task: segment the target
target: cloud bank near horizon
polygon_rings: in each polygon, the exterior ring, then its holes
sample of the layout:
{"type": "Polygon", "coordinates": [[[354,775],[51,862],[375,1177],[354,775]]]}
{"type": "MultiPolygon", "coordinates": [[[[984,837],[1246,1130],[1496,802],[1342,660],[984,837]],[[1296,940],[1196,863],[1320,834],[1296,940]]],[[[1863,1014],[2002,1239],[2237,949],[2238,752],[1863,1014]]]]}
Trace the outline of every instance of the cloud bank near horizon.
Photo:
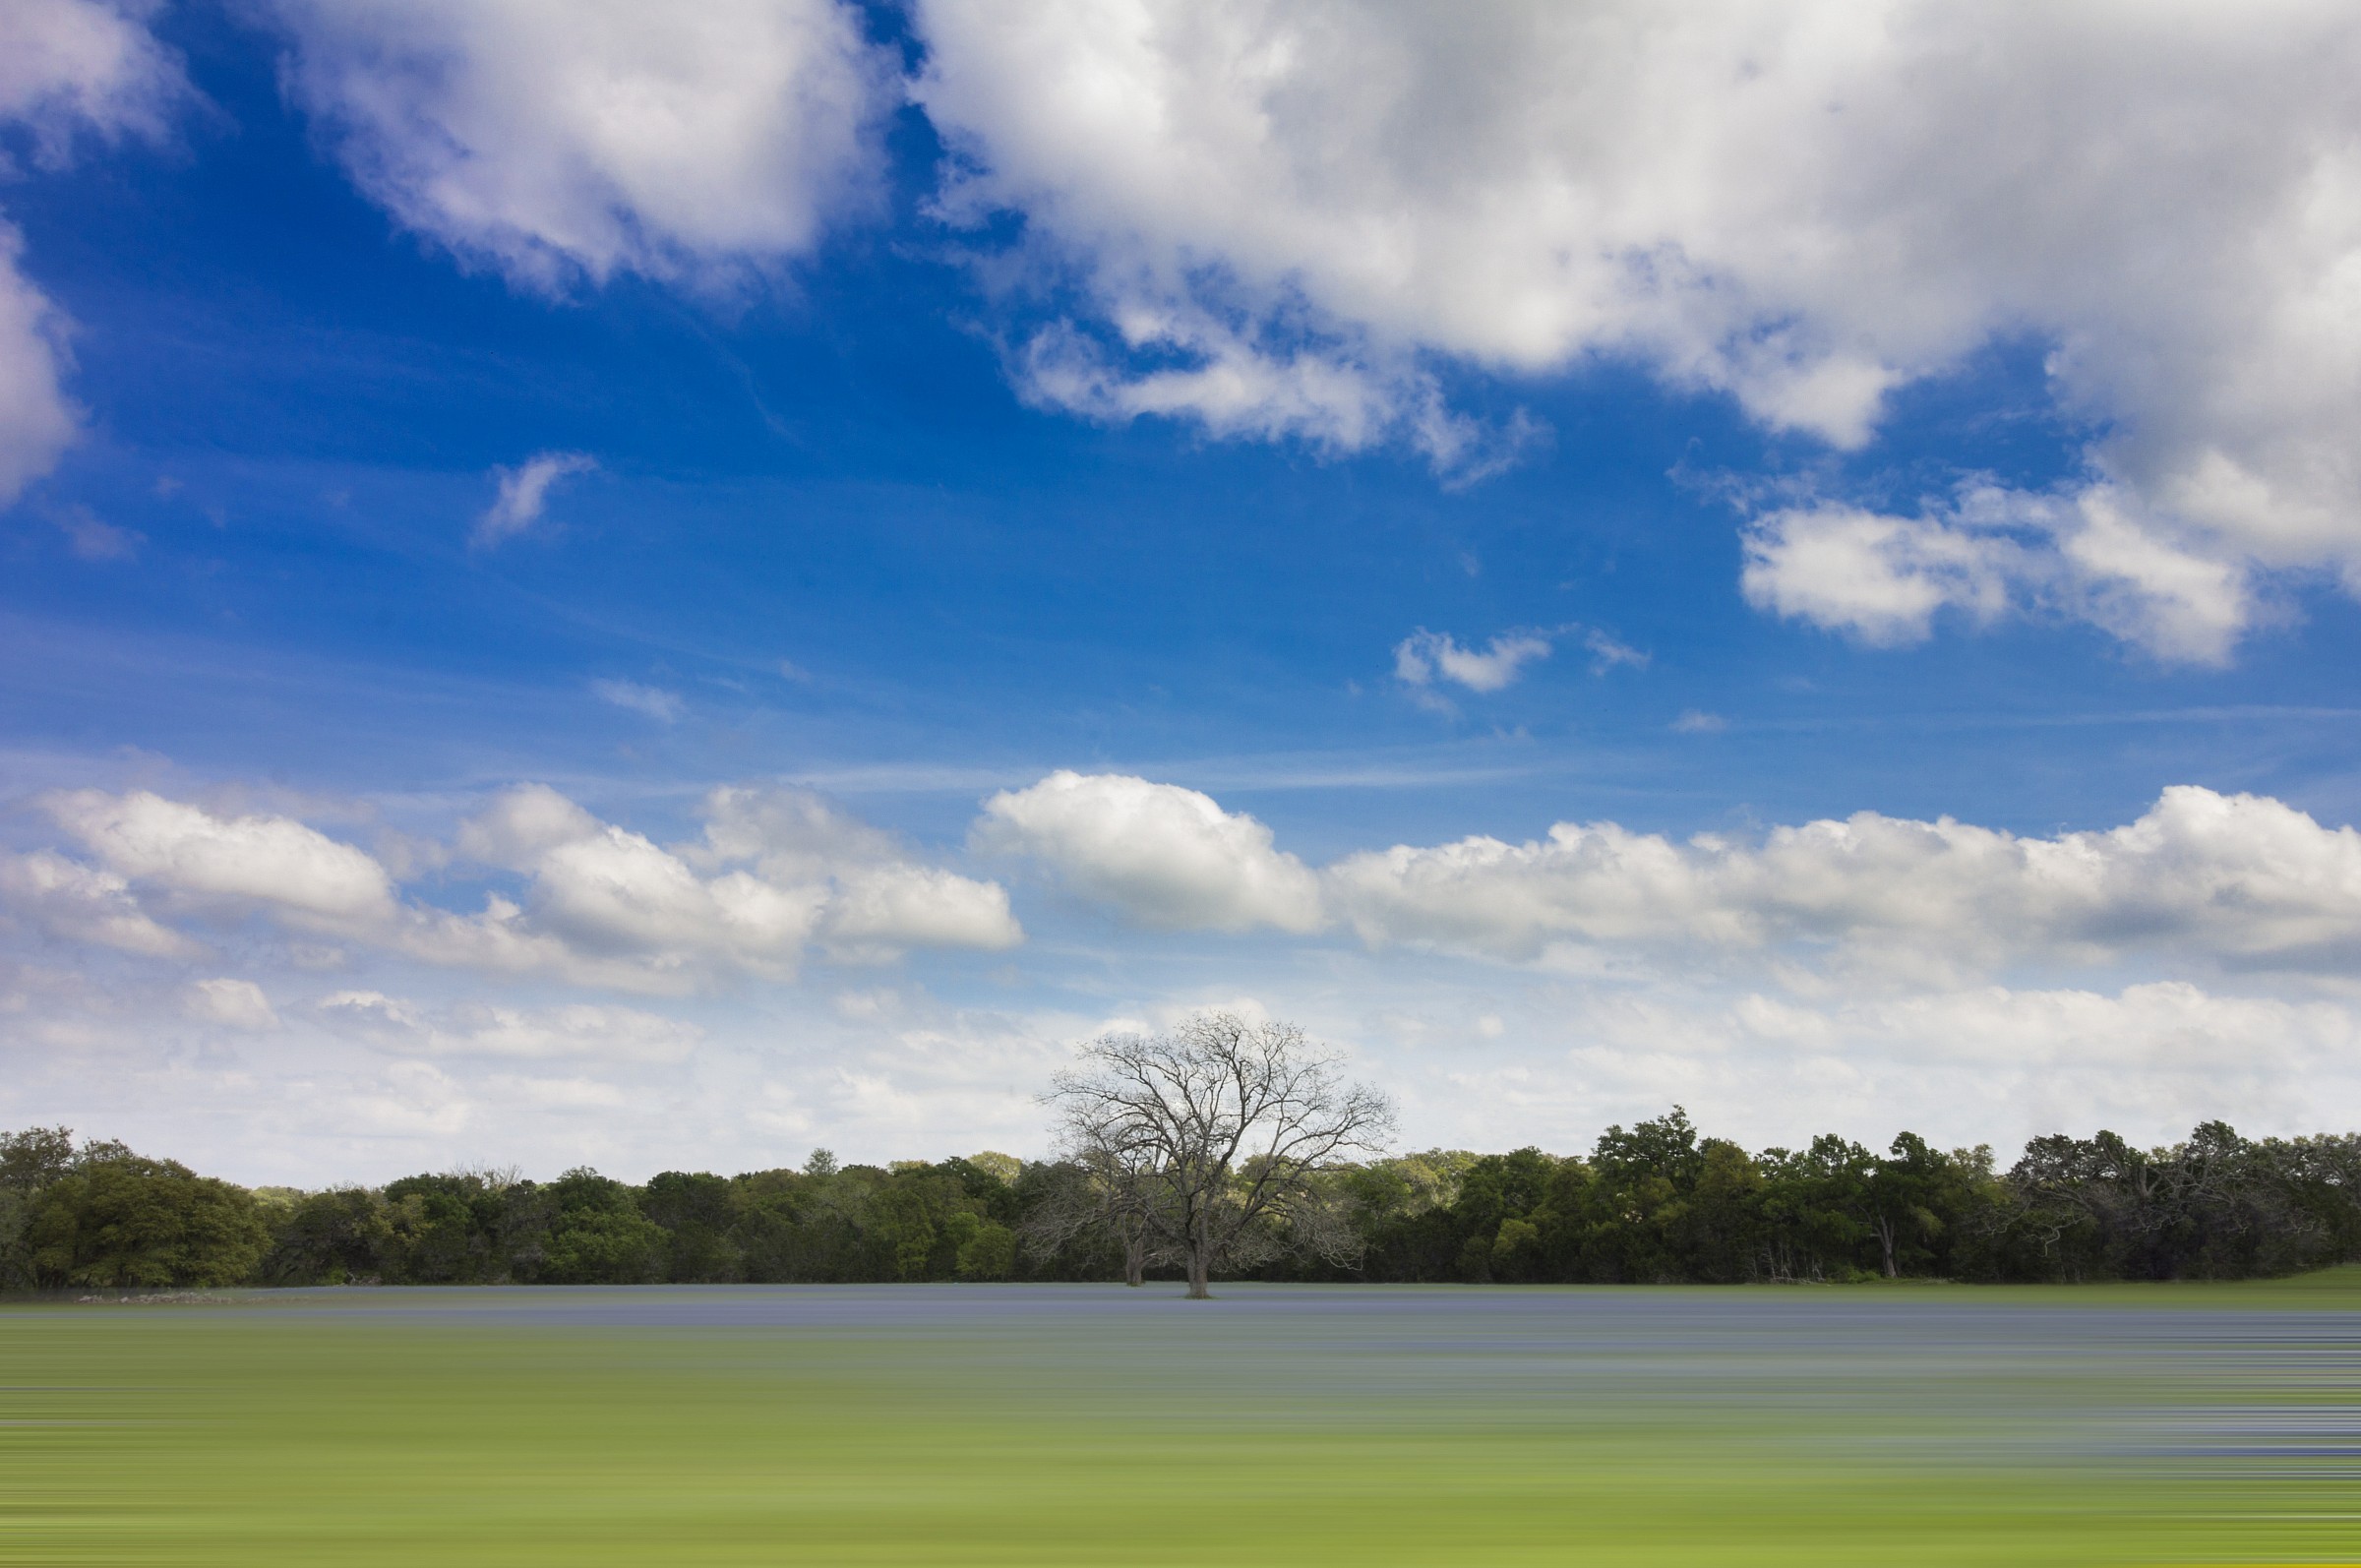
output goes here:
{"type": "Polygon", "coordinates": [[[672,1163],[622,1110],[653,1106],[748,1152],[796,1136],[899,1154],[931,1137],[1030,1148],[1032,1094],[1076,1039],[1218,1003],[1304,1020],[1414,1101],[1427,1141],[1574,1136],[1552,1128],[1650,1113],[1675,1100],[1756,1138],[1793,1135],[1783,1119],[1863,1125],[1900,1099],[1940,1104],[1978,1135],[2098,1116],[2165,1130],[2191,1105],[2293,1126],[2349,1069],[2361,1029],[2347,978],[2361,954],[2361,835],[2269,798],[2175,786],[2130,823],[2041,837],[1866,813],[1737,835],[1670,836],[1590,821],[1518,842],[1485,836],[1359,850],[1307,865],[1258,819],[1181,785],[1066,770],[985,799],[964,851],[1008,883],[877,829],[807,790],[729,786],[702,795],[694,835],[665,844],[534,784],[478,798],[438,838],[383,837],[374,849],[281,812],[130,790],[53,791],[38,804],[57,840],[0,854],[0,1000],[15,1018],[27,1093],[182,1126],[239,1084],[286,1104],[236,1110],[237,1125],[309,1126],[283,1156],[315,1173],[360,1149],[463,1151],[508,1128],[519,1159],[587,1139],[568,1158],[672,1163]],[[1001,1007],[935,995],[943,956],[1019,957],[1034,977],[1001,1007]],[[1156,933],[1168,956],[1110,995],[1095,967],[1127,927],[1156,933]],[[194,1072],[190,1050],[273,1069],[194,1072]],[[1055,939],[1026,949],[1017,907],[1055,939]]]}
{"type": "MultiPolygon", "coordinates": [[[[1037,876],[1136,929],[1241,935],[1263,931],[1574,974],[1608,974],[1631,965],[1751,966],[1806,993],[1835,979],[1888,989],[1968,983],[2025,969],[2096,973],[2141,961],[2331,980],[2361,962],[2361,830],[2322,822],[2274,798],[2173,785],[2136,821],[2037,838],[1944,817],[1924,821],[1866,812],[1737,835],[1641,833],[1611,821],[1562,822],[1522,843],[1485,835],[1353,851],[1316,868],[1279,846],[1269,825],[1199,791],[1131,775],[1060,771],[986,798],[967,839],[970,856],[1037,876]]],[[[915,949],[1005,951],[1026,940],[1006,885],[954,869],[806,790],[726,786],[704,794],[699,836],[670,845],[598,817],[547,785],[520,785],[492,794],[441,842],[405,842],[382,856],[282,814],[223,811],[147,791],[53,791],[37,805],[66,840],[0,857],[0,904],[48,937],[162,960],[191,960],[257,921],[292,943],[345,943],[417,962],[620,992],[684,995],[743,980],[793,982],[810,957],[851,966],[890,962],[915,949]],[[473,914],[433,902],[472,883],[485,889],[473,914]]]]}

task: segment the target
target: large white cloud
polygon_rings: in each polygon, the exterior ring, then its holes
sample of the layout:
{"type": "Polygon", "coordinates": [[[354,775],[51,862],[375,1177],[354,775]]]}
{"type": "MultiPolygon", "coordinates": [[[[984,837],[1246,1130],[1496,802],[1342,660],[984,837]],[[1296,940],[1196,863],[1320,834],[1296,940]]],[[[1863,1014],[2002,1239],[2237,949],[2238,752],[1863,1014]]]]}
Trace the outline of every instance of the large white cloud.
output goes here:
{"type": "MultiPolygon", "coordinates": [[[[1614,0],[1583,6],[1497,0],[1447,7],[1322,0],[1138,0],[1131,5],[919,0],[930,58],[917,96],[969,166],[946,211],[1022,212],[1033,244],[1076,277],[1087,306],[1014,355],[1038,396],[1100,414],[1192,413],[1217,432],[1299,434],[1348,449],[1405,433],[1450,459],[1426,366],[1434,355],[1519,374],[1558,370],[1597,352],[1637,356],[1673,385],[1727,392],[1757,420],[1852,448],[1870,437],[1895,387],[1946,370],[1997,335],[2047,338],[2058,404],[2095,427],[2086,481],[2020,501],[2018,522],[2049,561],[2037,594],[1992,564],[1895,598],[1889,563],[1870,562],[1865,592],[1815,590],[1800,560],[1779,586],[1783,529],[1767,536],[1761,596],[1786,612],[1871,632],[1915,629],[1918,599],[2040,599],[2176,657],[2214,657],[2250,615],[2239,578],[2252,568],[2325,565],[2361,577],[2361,13],[2335,0],[2151,8],[2101,1],[1967,9],[1926,0],[1614,0]]],[[[1901,546],[1906,564],[1961,556],[1940,534],[1901,546]]]]}
{"type": "Polygon", "coordinates": [[[1197,792],[1127,776],[1059,772],[1028,789],[992,796],[974,831],[981,847],[1034,857],[1075,889],[1145,925],[1229,931],[1267,927],[1305,933],[1341,921],[1368,944],[1408,943],[1501,960],[1582,965],[1594,954],[1670,954],[1709,964],[1717,952],[1955,976],[2029,961],[2094,965],[2160,953],[2228,966],[2332,970],[2361,961],[2361,831],[2324,825],[2275,799],[2173,786],[2134,823],[2035,839],[1950,819],[1912,820],[1868,813],[1773,829],[1754,842],[1702,834],[1684,842],[1608,823],[1557,823],[1544,839],[1513,843],[1486,836],[1352,854],[1316,873],[1274,846],[1269,828],[1197,792]]]}
{"type": "Polygon", "coordinates": [[[200,807],[137,790],[114,796],[94,789],[54,794],[45,801],[50,816],[119,875],[189,898],[263,901],[302,919],[335,925],[391,921],[396,908],[392,878],[372,856],[290,818],[268,814],[218,815],[200,807]]]}
{"type": "Polygon", "coordinates": [[[454,874],[472,865],[520,874],[523,901],[491,891],[478,914],[460,915],[407,897],[386,866],[370,853],[282,814],[228,815],[147,792],[71,791],[45,797],[47,813],[99,863],[91,867],[45,850],[0,862],[0,894],[55,934],[156,954],[192,950],[195,944],[143,908],[216,916],[260,912],[294,930],[447,966],[552,975],[579,984],[658,991],[685,990],[728,972],[788,977],[813,945],[849,962],[890,958],[911,947],[1003,949],[1023,940],[1003,888],[920,862],[899,842],[806,796],[723,789],[709,798],[706,839],[675,850],[598,818],[544,785],[505,791],[457,833],[454,874]]]}
{"type": "MultiPolygon", "coordinates": [[[[187,90],[177,64],[141,22],[146,7],[110,5],[93,0],[15,0],[0,9],[0,130],[19,128],[30,137],[36,161],[53,167],[66,161],[77,135],[90,134],[105,140],[163,134],[167,109],[187,90]]],[[[12,502],[29,482],[48,472],[78,432],[78,415],[62,385],[67,365],[66,323],[52,302],[21,272],[23,238],[13,226],[0,221],[0,507],[12,502]]],[[[0,173],[9,172],[7,155],[0,151],[0,173]]]]}
{"type": "Polygon", "coordinates": [[[1946,818],[1926,822],[1868,814],[1774,829],[1757,845],[1703,835],[1683,843],[1607,824],[1556,824],[1545,839],[1513,844],[1487,837],[1353,855],[1324,874],[1332,907],[1368,941],[1411,941],[1508,958],[1539,958],[1555,945],[1691,945],[1756,951],[1793,942],[1838,944],[1856,962],[1930,961],[1972,968],[2028,960],[2103,963],[2134,953],[2174,952],[2228,964],[2334,968],[2361,958],[2361,832],[2328,827],[2274,799],[2172,787],[2137,821],[2109,830],[2029,839],[1946,818]]]}
{"type": "MultiPolygon", "coordinates": [[[[1325,0],[917,0],[927,63],[909,89],[955,155],[937,209],[956,222],[1022,214],[1019,264],[991,270],[1056,303],[1034,328],[1003,319],[1010,367],[1028,397],[1100,417],[1182,416],[1224,436],[1299,437],[1337,451],[1406,440],[1460,476],[1492,467],[1531,432],[1483,429],[1448,406],[1441,372],[1469,365],[1525,377],[1625,355],[1675,387],[1727,393],[1762,424],[1855,448],[1872,438],[1892,393],[2002,338],[2042,340],[2058,410],[2091,431],[2079,476],[1973,514],[1950,503],[1885,514],[1808,504],[1760,519],[1747,591],[1766,608],[1884,641],[1918,635],[1938,608],[2034,609],[2086,619],[2169,660],[2221,660],[2257,617],[2262,575],[2324,567],[2361,587],[2361,15],[2334,0],[2141,8],[2104,0],[1965,11],[1930,0],[1477,1],[1452,8],[1325,0]]],[[[289,80],[362,186],[413,227],[537,287],[628,271],[700,283],[811,250],[833,215],[881,199],[878,124],[896,96],[893,68],[841,0],[736,0],[684,13],[552,0],[273,0],[291,46],[289,80]]]]}
{"type": "Polygon", "coordinates": [[[891,103],[890,67],[864,39],[858,12],[836,0],[727,0],[682,8],[613,0],[272,0],[293,45],[287,77],[296,97],[327,124],[338,155],[361,187],[409,226],[534,287],[551,288],[625,271],[701,282],[811,250],[830,215],[873,205],[880,156],[876,122],[891,103]]]}
{"type": "Polygon", "coordinates": [[[1248,814],[1228,813],[1203,793],[1125,775],[1084,775],[1062,769],[1023,791],[1001,791],[989,799],[976,828],[975,841],[988,852],[1028,855],[1051,868],[1078,892],[1111,904],[1141,925],[1166,929],[1201,928],[1235,932],[1265,926],[1302,933],[1322,924],[1316,879],[1295,857],[1273,849],[1271,829],[1248,814]]]}

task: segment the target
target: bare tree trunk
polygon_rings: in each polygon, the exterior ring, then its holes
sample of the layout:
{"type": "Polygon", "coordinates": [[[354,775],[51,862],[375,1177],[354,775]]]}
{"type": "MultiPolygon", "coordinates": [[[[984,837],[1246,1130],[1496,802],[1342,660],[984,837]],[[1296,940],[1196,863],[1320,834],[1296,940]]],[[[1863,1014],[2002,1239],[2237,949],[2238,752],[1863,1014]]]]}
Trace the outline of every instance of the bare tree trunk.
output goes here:
{"type": "Polygon", "coordinates": [[[1191,1248],[1188,1263],[1188,1286],[1186,1299],[1210,1299],[1208,1257],[1203,1247],[1191,1248]]]}
{"type": "Polygon", "coordinates": [[[1892,1280],[1899,1277],[1896,1256],[1897,1226],[1893,1220],[1881,1217],[1872,1226],[1881,1243],[1885,1277],[1892,1280]]]}
{"type": "Polygon", "coordinates": [[[1136,1288],[1143,1287],[1146,1245],[1144,1236],[1134,1232],[1125,1237],[1124,1280],[1126,1286],[1136,1288]]]}

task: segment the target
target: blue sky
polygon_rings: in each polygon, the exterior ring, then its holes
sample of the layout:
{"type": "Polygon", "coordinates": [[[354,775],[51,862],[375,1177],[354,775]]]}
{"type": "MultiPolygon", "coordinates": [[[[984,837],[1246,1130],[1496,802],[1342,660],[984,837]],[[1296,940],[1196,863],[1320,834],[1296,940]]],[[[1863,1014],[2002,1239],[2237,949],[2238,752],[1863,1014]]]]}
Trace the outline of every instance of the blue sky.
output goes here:
{"type": "Polygon", "coordinates": [[[2213,1114],[2260,1132],[2350,1124],[2361,902],[2355,411],[2361,410],[2361,129],[2341,89],[2361,31],[2332,6],[2134,23],[2092,7],[1968,28],[1927,7],[1676,8],[1682,29],[1569,33],[1565,12],[1498,4],[1444,41],[1416,14],[1253,3],[1110,14],[948,1],[849,12],[826,0],[714,6],[692,34],[624,7],[29,4],[0,26],[1,215],[20,240],[0,305],[0,1122],[68,1121],[254,1180],[370,1179],[469,1159],[648,1171],[1043,1146],[1035,1095],[1075,1039],[1225,1004],[1300,1020],[1400,1098],[1409,1142],[1567,1148],[1673,1103],[1753,1143],[1912,1128],[1959,1143],[2101,1123],[2161,1140],[2213,1114]]]}

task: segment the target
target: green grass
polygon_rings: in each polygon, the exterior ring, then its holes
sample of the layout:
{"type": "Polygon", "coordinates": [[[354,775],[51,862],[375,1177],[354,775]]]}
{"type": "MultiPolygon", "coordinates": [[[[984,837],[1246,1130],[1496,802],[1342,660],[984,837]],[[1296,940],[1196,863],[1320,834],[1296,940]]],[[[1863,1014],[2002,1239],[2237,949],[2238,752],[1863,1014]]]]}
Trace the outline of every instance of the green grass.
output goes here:
{"type": "Polygon", "coordinates": [[[1788,1292],[1240,1290],[1210,1304],[1113,1290],[301,1293],[213,1305],[21,1304],[0,1309],[0,1563],[1434,1564],[2328,1562],[2361,1560],[2361,1478],[2345,1414],[2361,1404],[2361,1270],[2265,1286],[1990,1291],[1928,1287],[1788,1292]],[[2245,1432],[2259,1408],[2307,1440],[2145,1443],[2219,1412],[2245,1432]]]}

